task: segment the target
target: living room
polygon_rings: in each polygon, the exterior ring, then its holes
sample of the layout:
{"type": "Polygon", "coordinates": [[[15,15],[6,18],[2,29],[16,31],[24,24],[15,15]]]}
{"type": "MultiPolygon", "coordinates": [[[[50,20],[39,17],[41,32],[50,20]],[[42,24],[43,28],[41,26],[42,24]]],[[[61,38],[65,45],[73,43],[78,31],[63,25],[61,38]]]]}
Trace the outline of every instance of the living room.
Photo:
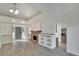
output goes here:
{"type": "Polygon", "coordinates": [[[65,3],[67,4],[62,3],[64,4],[54,3],[56,4],[52,3],[51,4],[49,3],[44,3],[46,4],[42,3],[3,3],[1,4],[0,2],[0,39],[1,37],[0,42],[0,53],[1,51],[0,55],[17,56],[15,55],[20,56],[28,56],[32,55],[33,57],[33,55],[37,56],[35,55],[42,56],[72,56],[79,55],[79,50],[77,44],[78,46],[78,34],[77,36],[78,26],[79,25],[78,23],[79,19],[78,21],[79,15],[78,17],[79,13],[78,15],[79,9],[79,4],[71,4],[71,3],[69,4],[65,3]],[[62,43],[63,41],[60,39],[64,39],[64,43],[62,43]],[[64,34],[62,29],[65,29],[64,34]],[[72,36],[71,34],[72,32],[72,36]]]}

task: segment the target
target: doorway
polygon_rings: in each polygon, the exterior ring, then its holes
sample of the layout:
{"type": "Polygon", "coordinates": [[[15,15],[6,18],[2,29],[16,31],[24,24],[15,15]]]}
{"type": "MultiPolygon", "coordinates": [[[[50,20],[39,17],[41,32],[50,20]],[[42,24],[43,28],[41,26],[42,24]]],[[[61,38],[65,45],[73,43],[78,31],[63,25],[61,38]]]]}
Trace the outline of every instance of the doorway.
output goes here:
{"type": "Polygon", "coordinates": [[[57,37],[57,42],[56,40],[57,45],[56,43],[57,47],[64,48],[68,47],[67,46],[67,28],[61,28],[61,30],[60,37],[57,37]]]}
{"type": "Polygon", "coordinates": [[[26,33],[25,29],[25,25],[13,24],[13,41],[26,41],[26,34],[24,33],[26,33]]]}
{"type": "Polygon", "coordinates": [[[61,47],[66,48],[67,42],[67,28],[61,28],[61,47]]]}
{"type": "Polygon", "coordinates": [[[22,28],[20,27],[15,27],[15,37],[17,40],[22,39],[22,28]]]}
{"type": "Polygon", "coordinates": [[[61,48],[65,48],[66,49],[67,45],[66,47],[67,43],[67,28],[62,26],[62,24],[56,24],[56,46],[61,48]]]}

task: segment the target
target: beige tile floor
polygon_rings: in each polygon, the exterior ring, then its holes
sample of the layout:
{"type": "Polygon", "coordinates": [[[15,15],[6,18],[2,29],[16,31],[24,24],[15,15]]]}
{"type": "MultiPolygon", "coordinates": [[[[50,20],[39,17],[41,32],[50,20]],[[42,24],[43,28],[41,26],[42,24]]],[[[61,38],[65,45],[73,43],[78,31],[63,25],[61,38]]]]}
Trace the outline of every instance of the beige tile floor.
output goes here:
{"type": "Polygon", "coordinates": [[[75,56],[66,52],[65,48],[56,48],[52,50],[48,48],[40,46],[40,45],[32,43],[33,42],[15,42],[17,43],[12,44],[14,43],[10,43],[3,45],[3,46],[0,50],[0,56],[75,56]]]}

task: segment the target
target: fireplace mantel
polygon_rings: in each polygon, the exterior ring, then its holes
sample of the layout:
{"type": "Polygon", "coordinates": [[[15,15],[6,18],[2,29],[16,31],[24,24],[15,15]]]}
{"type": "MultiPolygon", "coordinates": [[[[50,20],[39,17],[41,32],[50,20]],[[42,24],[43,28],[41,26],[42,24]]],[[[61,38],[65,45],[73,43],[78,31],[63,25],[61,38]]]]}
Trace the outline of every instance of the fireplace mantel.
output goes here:
{"type": "Polygon", "coordinates": [[[33,32],[42,32],[40,31],[30,31],[33,32]]]}

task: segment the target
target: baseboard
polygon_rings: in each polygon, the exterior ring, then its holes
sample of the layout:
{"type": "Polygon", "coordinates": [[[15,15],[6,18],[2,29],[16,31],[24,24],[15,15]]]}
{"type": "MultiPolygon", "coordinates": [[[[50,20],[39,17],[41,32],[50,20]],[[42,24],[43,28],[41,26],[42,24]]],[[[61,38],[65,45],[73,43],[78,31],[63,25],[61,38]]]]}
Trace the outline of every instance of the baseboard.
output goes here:
{"type": "Polygon", "coordinates": [[[13,40],[14,42],[17,41],[28,41],[26,40],[13,40]]]}
{"type": "Polygon", "coordinates": [[[12,43],[12,41],[7,41],[6,43],[2,43],[2,45],[10,43],[12,43]]]}
{"type": "Polygon", "coordinates": [[[68,49],[67,52],[74,55],[75,56],[79,56],[77,53],[69,51],[68,49]]]}

